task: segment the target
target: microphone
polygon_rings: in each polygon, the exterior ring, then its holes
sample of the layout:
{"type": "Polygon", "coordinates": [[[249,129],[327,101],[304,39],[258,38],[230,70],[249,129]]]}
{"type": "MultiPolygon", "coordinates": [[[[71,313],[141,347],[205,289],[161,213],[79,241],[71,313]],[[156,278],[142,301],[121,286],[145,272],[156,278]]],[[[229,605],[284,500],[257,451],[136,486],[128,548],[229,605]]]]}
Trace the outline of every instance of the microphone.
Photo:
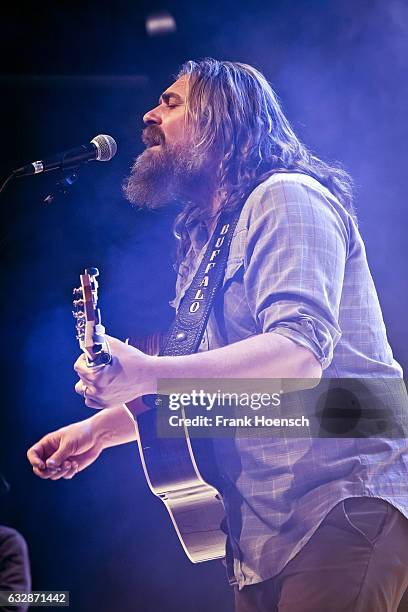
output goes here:
{"type": "Polygon", "coordinates": [[[13,171],[12,177],[19,177],[46,172],[59,169],[65,170],[74,168],[81,164],[92,160],[101,161],[109,161],[114,157],[117,151],[117,145],[115,140],[109,135],[98,135],[91,140],[89,144],[83,145],[66,151],[44,160],[39,160],[24,166],[13,171]]]}

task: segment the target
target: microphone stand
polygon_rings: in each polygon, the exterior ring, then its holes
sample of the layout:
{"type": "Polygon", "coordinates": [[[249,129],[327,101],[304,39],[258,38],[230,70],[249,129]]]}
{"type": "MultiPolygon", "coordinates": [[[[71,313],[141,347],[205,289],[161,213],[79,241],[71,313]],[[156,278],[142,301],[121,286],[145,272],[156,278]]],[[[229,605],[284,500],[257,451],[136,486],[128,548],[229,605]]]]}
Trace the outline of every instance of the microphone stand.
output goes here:
{"type": "MultiPolygon", "coordinates": [[[[70,167],[70,174],[65,175],[56,182],[55,187],[55,192],[50,193],[49,195],[44,198],[43,203],[47,204],[47,205],[52,203],[58,195],[66,195],[70,190],[73,184],[77,181],[79,177],[78,172],[78,167],[70,167]]],[[[0,195],[9,182],[15,177],[15,173],[11,173],[3,182],[0,187],[0,195]]]]}
{"type": "Polygon", "coordinates": [[[79,177],[78,172],[78,168],[75,169],[75,171],[63,177],[56,182],[55,186],[55,190],[45,197],[43,201],[44,204],[49,205],[53,203],[56,198],[63,195],[67,195],[70,191],[73,184],[77,181],[79,177]]]}
{"type": "MultiPolygon", "coordinates": [[[[57,199],[61,198],[69,193],[72,187],[79,177],[78,172],[78,167],[71,167],[69,170],[69,174],[66,174],[57,180],[55,186],[54,190],[43,199],[42,203],[47,206],[53,203],[57,199]]],[[[0,253],[6,250],[6,246],[13,233],[11,229],[0,236],[0,253]]],[[[11,173],[2,184],[0,188],[0,194],[11,180],[15,178],[14,173],[11,173]]]]}
{"type": "Polygon", "coordinates": [[[0,190],[0,194],[1,194],[3,190],[4,190],[6,186],[14,177],[14,173],[11,173],[3,182],[1,185],[0,190]]]}

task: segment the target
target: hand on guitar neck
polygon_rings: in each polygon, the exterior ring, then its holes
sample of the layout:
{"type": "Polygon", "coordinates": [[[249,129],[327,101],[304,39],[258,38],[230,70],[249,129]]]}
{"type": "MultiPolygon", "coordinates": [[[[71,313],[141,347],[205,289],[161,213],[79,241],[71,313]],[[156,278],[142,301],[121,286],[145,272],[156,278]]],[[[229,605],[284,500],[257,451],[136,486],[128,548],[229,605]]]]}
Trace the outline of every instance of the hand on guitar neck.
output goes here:
{"type": "Polygon", "coordinates": [[[131,401],[140,396],[157,392],[157,380],[153,373],[153,364],[154,358],[146,354],[132,346],[117,339],[106,335],[106,339],[112,352],[112,361],[108,366],[99,368],[88,367],[85,355],[81,355],[77,360],[74,367],[80,378],[75,387],[76,392],[84,396],[85,405],[94,408],[111,408],[131,401]]]}

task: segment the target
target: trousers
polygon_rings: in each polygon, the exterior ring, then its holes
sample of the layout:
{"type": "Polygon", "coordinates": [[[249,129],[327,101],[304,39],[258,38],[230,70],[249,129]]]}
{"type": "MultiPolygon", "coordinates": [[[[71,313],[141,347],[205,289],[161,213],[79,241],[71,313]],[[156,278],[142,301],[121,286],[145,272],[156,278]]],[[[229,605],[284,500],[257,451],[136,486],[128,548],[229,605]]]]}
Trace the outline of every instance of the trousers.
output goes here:
{"type": "Polygon", "coordinates": [[[279,574],[268,580],[245,587],[240,591],[235,587],[235,612],[408,612],[408,585],[408,520],[392,505],[379,498],[358,497],[344,499],[330,511],[309,541],[279,574]]]}
{"type": "MultiPolygon", "coordinates": [[[[0,590],[9,591],[30,591],[31,587],[30,565],[26,543],[22,535],[17,531],[9,527],[0,525],[0,590]]],[[[0,606],[0,612],[26,612],[28,609],[28,605],[16,605],[12,606],[0,606]]]]}

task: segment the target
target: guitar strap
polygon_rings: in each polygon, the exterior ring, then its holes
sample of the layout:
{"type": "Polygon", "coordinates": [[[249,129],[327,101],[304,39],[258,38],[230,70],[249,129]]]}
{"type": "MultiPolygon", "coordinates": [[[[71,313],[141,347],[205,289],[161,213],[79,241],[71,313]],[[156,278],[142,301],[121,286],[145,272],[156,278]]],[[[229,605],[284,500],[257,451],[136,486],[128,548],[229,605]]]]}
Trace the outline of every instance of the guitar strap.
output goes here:
{"type": "Polygon", "coordinates": [[[221,285],[223,278],[233,235],[241,210],[230,213],[225,213],[221,215],[209,242],[203,258],[194,277],[183,298],[174,321],[167,336],[159,355],[166,356],[177,356],[195,353],[198,349],[203,336],[217,291],[221,285]]]}

